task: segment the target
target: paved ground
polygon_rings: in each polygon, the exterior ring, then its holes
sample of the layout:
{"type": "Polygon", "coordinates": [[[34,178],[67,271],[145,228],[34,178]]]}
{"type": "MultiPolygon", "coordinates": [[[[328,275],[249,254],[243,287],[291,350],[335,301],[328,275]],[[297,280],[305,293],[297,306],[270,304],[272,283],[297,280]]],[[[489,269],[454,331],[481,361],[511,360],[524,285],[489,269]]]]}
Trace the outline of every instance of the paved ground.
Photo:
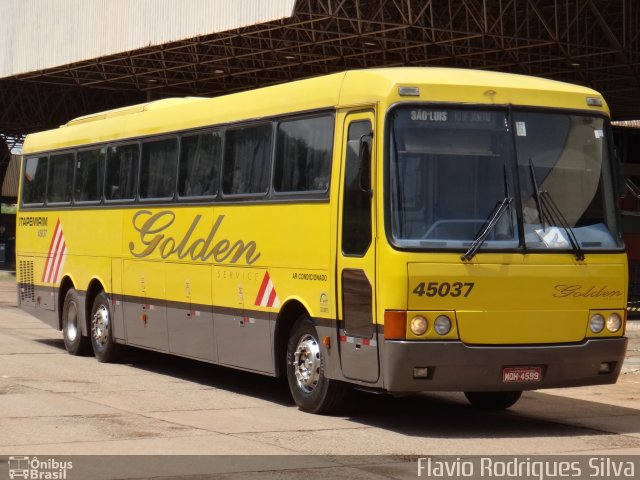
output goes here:
{"type": "MultiPolygon", "coordinates": [[[[14,278],[0,272],[0,455],[88,455],[125,454],[284,455],[288,465],[325,468],[354,461],[346,457],[324,457],[340,455],[401,455],[405,456],[446,455],[535,454],[640,455],[640,330],[634,322],[628,331],[631,341],[624,371],[617,385],[525,393],[519,403],[506,413],[486,413],[471,408],[460,394],[425,394],[395,399],[383,395],[353,394],[352,407],[341,416],[328,417],[305,414],[295,408],[282,381],[135,349],[128,351],[127,364],[100,364],[91,357],[72,357],[65,352],[61,334],[16,308],[14,278]]],[[[361,465],[349,466],[343,478],[369,478],[372,471],[361,465]]],[[[383,461],[382,471],[402,471],[396,457],[389,466],[383,461]]],[[[237,461],[234,467],[215,466],[225,472],[238,471],[237,461]]]]}

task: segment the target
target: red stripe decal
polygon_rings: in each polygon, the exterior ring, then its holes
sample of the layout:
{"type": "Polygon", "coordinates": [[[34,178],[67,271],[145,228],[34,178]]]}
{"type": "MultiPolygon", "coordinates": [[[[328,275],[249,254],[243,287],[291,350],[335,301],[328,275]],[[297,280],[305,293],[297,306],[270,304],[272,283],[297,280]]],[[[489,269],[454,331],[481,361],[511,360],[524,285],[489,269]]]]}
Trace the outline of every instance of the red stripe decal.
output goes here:
{"type": "Polygon", "coordinates": [[[59,231],[59,227],[60,221],[58,219],[51,241],[49,249],[47,255],[47,259],[44,268],[42,276],[42,281],[47,281],[48,276],[47,272],[49,271],[50,267],[50,263],[52,259],[52,252],[56,243],[59,231]]]}
{"type": "Polygon", "coordinates": [[[59,219],[58,219],[52,240],[44,270],[42,280],[45,282],[50,283],[53,281],[52,276],[52,272],[54,268],[55,264],[57,260],[57,254],[61,246],[64,241],[64,237],[62,231],[59,219]]]}
{"type": "Polygon", "coordinates": [[[258,293],[256,299],[254,303],[256,305],[260,305],[262,301],[262,298],[267,288],[269,281],[269,277],[268,272],[266,272],[263,278],[263,280],[258,293]]]}
{"type": "Polygon", "coordinates": [[[56,283],[58,278],[59,273],[61,269],[62,263],[63,265],[64,256],[66,253],[66,243],[63,242],[61,248],[61,252],[58,254],[51,279],[51,283],[56,283]]]}
{"type": "Polygon", "coordinates": [[[270,293],[270,295],[267,304],[268,307],[272,307],[274,304],[276,298],[276,294],[275,289],[272,289],[270,293]]]}

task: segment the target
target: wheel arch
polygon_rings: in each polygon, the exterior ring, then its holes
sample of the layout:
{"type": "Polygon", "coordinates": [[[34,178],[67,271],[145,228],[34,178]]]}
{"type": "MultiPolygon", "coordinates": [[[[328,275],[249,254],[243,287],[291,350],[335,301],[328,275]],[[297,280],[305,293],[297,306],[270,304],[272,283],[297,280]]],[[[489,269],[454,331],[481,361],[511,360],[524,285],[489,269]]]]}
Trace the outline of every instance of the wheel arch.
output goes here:
{"type": "Polygon", "coordinates": [[[73,280],[69,275],[65,275],[62,279],[58,288],[57,303],[58,306],[57,311],[58,326],[58,330],[62,330],[62,319],[65,299],[68,291],[72,288],[76,288],[73,280]]]}
{"type": "Polygon", "coordinates": [[[87,288],[85,299],[85,323],[83,326],[85,329],[85,333],[88,334],[89,328],[88,324],[91,317],[91,312],[95,298],[102,292],[106,290],[105,289],[103,283],[99,278],[93,278],[90,282],[87,288]]]}
{"type": "Polygon", "coordinates": [[[301,315],[306,314],[310,316],[308,308],[298,299],[291,299],[286,301],[280,310],[276,319],[274,338],[275,376],[280,377],[286,374],[286,363],[287,345],[290,333],[296,321],[301,315]]]}

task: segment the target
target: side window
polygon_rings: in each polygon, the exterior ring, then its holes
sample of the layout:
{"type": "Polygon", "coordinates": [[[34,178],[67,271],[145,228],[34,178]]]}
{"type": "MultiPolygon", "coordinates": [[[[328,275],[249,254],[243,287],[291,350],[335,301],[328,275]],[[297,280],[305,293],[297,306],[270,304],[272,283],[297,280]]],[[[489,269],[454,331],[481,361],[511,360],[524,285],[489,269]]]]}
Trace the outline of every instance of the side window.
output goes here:
{"type": "Polygon", "coordinates": [[[130,144],[126,145],[110,146],[107,153],[107,161],[104,197],[108,200],[133,200],[135,196],[135,190],[137,178],[139,150],[137,144],[130,144]]]}
{"type": "Polygon", "coordinates": [[[74,202],[95,202],[100,201],[102,195],[103,173],[104,168],[105,148],[79,151],[76,157],[76,168],[74,188],[74,202]]]}
{"type": "Polygon", "coordinates": [[[367,121],[355,121],[349,125],[346,158],[343,203],[342,236],[342,252],[347,255],[361,256],[365,254],[371,242],[372,225],[371,220],[371,193],[362,189],[360,178],[361,173],[360,157],[361,137],[371,134],[371,123],[367,121]]]}
{"type": "Polygon", "coordinates": [[[333,139],[334,116],[323,116],[321,117],[300,119],[282,122],[278,125],[274,169],[274,188],[276,192],[327,192],[329,184],[333,139]]]}
{"type": "Polygon", "coordinates": [[[27,158],[25,162],[23,183],[22,188],[22,204],[42,205],[45,201],[48,157],[44,156],[42,157],[35,157],[27,158]]]}
{"type": "Polygon", "coordinates": [[[214,132],[186,136],[182,136],[178,188],[179,197],[215,196],[218,190],[219,172],[222,153],[222,132],[214,132]]]}
{"type": "Polygon", "coordinates": [[[64,153],[66,154],[51,155],[49,161],[49,172],[47,186],[47,203],[70,203],[72,194],[72,190],[74,163],[75,153],[64,153]]]}
{"type": "Polygon", "coordinates": [[[176,179],[178,148],[177,138],[167,138],[167,139],[148,141],[142,143],[142,155],[140,171],[140,185],[139,190],[140,198],[146,199],[153,198],[172,198],[174,195],[176,179]]]}
{"type": "Polygon", "coordinates": [[[266,194],[268,190],[270,169],[272,128],[270,123],[261,125],[251,126],[230,129],[226,131],[223,171],[222,192],[227,195],[256,194],[266,194]]]}

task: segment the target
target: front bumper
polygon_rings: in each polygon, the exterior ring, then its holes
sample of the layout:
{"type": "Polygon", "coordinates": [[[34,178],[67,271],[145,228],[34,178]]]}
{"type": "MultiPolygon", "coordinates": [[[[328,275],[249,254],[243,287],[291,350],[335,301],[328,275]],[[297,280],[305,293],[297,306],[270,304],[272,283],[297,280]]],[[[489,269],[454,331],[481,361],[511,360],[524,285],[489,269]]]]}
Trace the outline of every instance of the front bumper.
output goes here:
{"type": "Polygon", "coordinates": [[[590,339],[578,344],[497,346],[491,345],[467,345],[458,341],[441,342],[409,341],[385,341],[383,350],[384,388],[391,392],[444,391],[503,391],[582,386],[615,383],[620,372],[626,351],[627,339],[623,338],[590,339]],[[537,382],[516,382],[503,383],[502,375],[503,367],[542,367],[542,379],[537,382]],[[413,378],[414,367],[429,367],[429,378],[413,378]],[[610,361],[612,369],[607,373],[599,373],[600,365],[610,361]]]}

